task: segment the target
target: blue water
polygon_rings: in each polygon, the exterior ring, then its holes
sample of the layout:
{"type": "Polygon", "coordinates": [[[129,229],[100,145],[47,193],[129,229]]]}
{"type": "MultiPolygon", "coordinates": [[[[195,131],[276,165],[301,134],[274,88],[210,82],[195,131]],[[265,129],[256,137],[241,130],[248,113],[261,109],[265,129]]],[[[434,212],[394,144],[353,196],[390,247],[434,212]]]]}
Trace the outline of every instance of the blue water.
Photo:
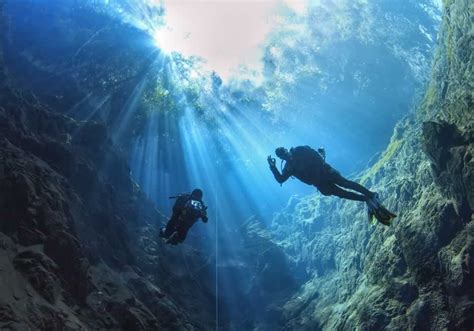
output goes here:
{"type": "MultiPolygon", "coordinates": [[[[237,77],[224,83],[216,74],[200,72],[196,75],[197,61],[175,54],[166,54],[153,42],[152,31],[161,24],[166,9],[136,0],[70,1],[66,7],[61,0],[7,0],[5,10],[11,21],[2,39],[7,64],[18,85],[32,90],[39,99],[53,109],[78,120],[102,121],[110,130],[113,141],[129,161],[131,176],[161,212],[169,216],[173,201],[167,197],[199,187],[204,190],[204,200],[209,206],[209,224],[198,223],[191,231],[186,243],[212,257],[220,264],[245,262],[238,253],[242,242],[238,229],[253,215],[270,227],[274,213],[285,207],[291,196],[316,193],[315,189],[291,179],[281,187],[269,171],[266,159],[279,146],[309,145],[326,149],[328,162],[345,175],[355,177],[387,145],[396,122],[411,110],[427,77],[440,19],[440,8],[436,1],[372,1],[365,2],[340,1],[346,5],[342,12],[349,26],[348,30],[338,30],[341,11],[329,1],[310,5],[305,15],[292,14],[285,17],[306,27],[307,35],[296,44],[287,43],[292,34],[283,26],[268,38],[262,47],[263,81],[259,83],[237,77]],[[280,56],[275,56],[271,48],[278,48],[280,56]]],[[[226,274],[223,267],[218,285],[222,304],[230,304],[224,309],[237,316],[242,287],[248,275],[226,274]]]]}

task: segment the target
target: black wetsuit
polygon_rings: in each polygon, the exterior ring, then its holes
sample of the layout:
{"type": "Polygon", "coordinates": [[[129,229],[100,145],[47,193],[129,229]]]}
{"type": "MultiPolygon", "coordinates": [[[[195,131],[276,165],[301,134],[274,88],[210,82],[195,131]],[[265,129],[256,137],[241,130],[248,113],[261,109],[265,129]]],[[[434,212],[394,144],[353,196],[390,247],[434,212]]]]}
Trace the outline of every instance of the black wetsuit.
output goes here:
{"type": "Polygon", "coordinates": [[[309,185],[313,185],[324,195],[333,195],[352,200],[365,201],[374,194],[361,185],[355,182],[346,179],[336,170],[329,165],[317,151],[308,146],[298,146],[290,149],[290,153],[291,157],[286,162],[281,174],[273,164],[270,168],[276,180],[281,184],[292,176],[309,185]],[[363,193],[359,194],[344,190],[340,187],[346,188],[363,193]]]}
{"type": "Polygon", "coordinates": [[[205,211],[206,208],[202,200],[197,200],[193,198],[191,194],[185,193],[176,197],[176,201],[173,207],[173,213],[164,230],[163,237],[168,238],[176,232],[175,239],[178,242],[183,242],[185,239],[189,230],[198,220],[200,217],[205,224],[208,220],[205,211]],[[192,204],[197,202],[201,204],[202,208],[193,208],[192,204]]]}

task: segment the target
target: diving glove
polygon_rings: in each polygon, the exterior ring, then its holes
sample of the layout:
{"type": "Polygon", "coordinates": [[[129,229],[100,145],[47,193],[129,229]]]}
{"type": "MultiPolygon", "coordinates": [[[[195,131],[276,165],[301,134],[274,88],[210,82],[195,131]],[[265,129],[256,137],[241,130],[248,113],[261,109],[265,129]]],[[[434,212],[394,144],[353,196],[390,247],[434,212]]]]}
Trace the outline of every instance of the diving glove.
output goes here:
{"type": "Polygon", "coordinates": [[[267,161],[270,167],[276,167],[276,159],[274,158],[270,155],[267,157],[267,161]]]}

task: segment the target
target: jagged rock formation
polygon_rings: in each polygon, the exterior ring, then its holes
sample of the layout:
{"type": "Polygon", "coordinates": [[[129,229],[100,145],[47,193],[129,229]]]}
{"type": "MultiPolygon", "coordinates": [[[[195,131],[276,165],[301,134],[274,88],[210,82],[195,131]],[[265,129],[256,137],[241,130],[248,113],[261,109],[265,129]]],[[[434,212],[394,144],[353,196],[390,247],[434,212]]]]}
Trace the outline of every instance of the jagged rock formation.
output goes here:
{"type": "Polygon", "coordinates": [[[474,58],[472,17],[474,9],[472,2],[465,0],[454,0],[445,2],[446,8],[438,53],[435,60],[432,77],[424,100],[419,109],[398,124],[388,148],[371,168],[360,177],[361,181],[382,194],[386,205],[398,213],[398,217],[390,227],[368,225],[363,204],[317,196],[296,199],[274,220],[273,234],[299,266],[306,269],[311,278],[285,306],[286,329],[299,330],[347,330],[416,329],[420,330],[469,329],[474,328],[474,223],[472,218],[474,190],[474,163],[472,159],[474,145],[473,68],[474,58]]]}
{"type": "Polygon", "coordinates": [[[147,200],[132,180],[126,161],[111,143],[107,130],[103,125],[92,122],[81,122],[50,111],[25,91],[12,90],[0,53],[0,267],[2,281],[0,285],[0,329],[26,329],[59,330],[72,329],[209,329],[214,323],[212,280],[206,277],[197,288],[195,279],[200,278],[204,265],[209,264],[196,251],[185,247],[179,253],[164,246],[157,238],[158,225],[165,220],[147,200]]]}
{"type": "Polygon", "coordinates": [[[282,248],[274,242],[268,228],[256,216],[250,218],[239,228],[235,230],[235,238],[240,238],[239,242],[234,243],[236,251],[229,257],[224,256],[220,258],[221,262],[218,265],[218,271],[220,275],[234,276],[218,284],[221,289],[225,289],[230,283],[234,287],[234,291],[239,297],[223,302],[223,306],[238,302],[238,309],[231,309],[233,323],[230,329],[240,330],[244,329],[271,330],[279,329],[282,321],[282,306],[288,298],[298,287],[299,280],[295,276],[291,264],[282,248]]]}
{"type": "MultiPolygon", "coordinates": [[[[0,234],[3,244],[0,249],[1,267],[9,272],[0,290],[0,328],[61,330],[66,327],[73,329],[210,329],[215,327],[215,283],[213,251],[200,252],[185,245],[169,248],[157,240],[157,228],[166,219],[151,206],[131,178],[126,158],[110,138],[115,116],[126,103],[126,94],[116,90],[139,76],[146,60],[123,47],[124,36],[143,44],[143,35],[108,18],[99,15],[92,20],[83,20],[87,13],[77,1],[71,9],[60,1],[51,2],[55,25],[48,28],[41,26],[42,15],[34,15],[41,5],[29,1],[20,3],[10,2],[13,10],[9,15],[25,16],[25,25],[16,25],[20,32],[45,28],[50,36],[29,42],[21,38],[7,38],[9,50],[0,59],[1,88],[0,94],[0,234]],[[86,117],[68,112],[92,91],[112,95],[98,116],[94,117],[87,101],[81,104],[86,117]],[[99,63],[105,49],[122,49],[106,65],[99,63]],[[52,38],[63,41],[58,43],[46,53],[41,46],[52,38]],[[63,34],[73,33],[76,43],[71,43],[63,34]],[[127,63],[127,71],[120,72],[123,63],[127,63]],[[67,30],[61,17],[67,17],[67,30]],[[97,89],[97,84],[108,91],[97,89]]],[[[235,244],[240,248],[237,262],[221,258],[217,266],[220,273],[235,275],[235,279],[219,279],[221,289],[229,285],[236,288],[238,309],[224,295],[219,298],[219,324],[225,329],[251,329],[257,322],[272,325],[281,312],[273,302],[281,305],[295,287],[290,271],[285,266],[286,258],[280,247],[271,241],[259,222],[253,221],[238,229],[244,242],[235,244]]],[[[145,47],[141,45],[132,51],[143,52],[145,47]]]]}
{"type": "MultiPolygon", "coordinates": [[[[230,323],[224,308],[220,313],[223,328],[295,329],[472,329],[474,321],[472,264],[474,252],[472,214],[474,197],[473,186],[472,26],[469,15],[473,9],[468,0],[448,1],[441,46],[426,97],[418,112],[410,115],[397,126],[390,145],[382,156],[359,180],[381,192],[386,204],[400,215],[391,228],[367,225],[364,206],[331,198],[310,197],[292,200],[274,221],[270,231],[254,218],[241,227],[239,261],[225,260],[216,266],[244,277],[234,284],[241,295],[236,301],[242,306],[240,314],[230,323]],[[309,280],[297,290],[301,277],[309,280]]],[[[58,81],[53,91],[61,91],[48,102],[56,111],[51,111],[26,92],[12,89],[0,55],[0,271],[0,328],[57,330],[87,328],[126,329],[210,329],[215,327],[214,281],[207,267],[215,261],[188,247],[171,250],[156,240],[156,228],[165,219],[148,202],[131,179],[125,159],[111,142],[107,128],[95,122],[74,120],[56,112],[79,102],[97,82],[72,79],[67,82],[80,82],[80,90],[58,81]],[[61,83],[69,87],[64,94],[61,83]]],[[[136,62],[126,80],[140,74],[144,62],[136,62]]],[[[76,55],[71,47],[71,58],[86,57],[94,52],[84,48],[76,55]]],[[[126,98],[116,94],[108,108],[115,109],[126,98]]],[[[114,93],[114,70],[105,85],[114,93]]],[[[71,78],[89,77],[90,66],[71,78]]],[[[37,69],[55,71],[36,60],[37,69]]],[[[121,70],[120,60],[114,69],[121,70]]]]}

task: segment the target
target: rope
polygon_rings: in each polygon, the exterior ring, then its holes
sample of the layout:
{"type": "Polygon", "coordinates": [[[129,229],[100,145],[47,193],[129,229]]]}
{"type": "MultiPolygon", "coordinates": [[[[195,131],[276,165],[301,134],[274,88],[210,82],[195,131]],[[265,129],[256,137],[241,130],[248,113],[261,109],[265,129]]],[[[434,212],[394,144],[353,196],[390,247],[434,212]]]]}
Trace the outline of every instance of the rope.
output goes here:
{"type": "MultiPolygon", "coordinates": [[[[219,306],[218,297],[218,293],[219,295],[218,288],[218,214],[217,193],[215,193],[215,233],[216,231],[215,240],[215,275],[216,279],[215,284],[215,304],[216,322],[215,320],[216,326],[216,331],[218,330],[219,321],[219,317],[218,304],[219,306]]],[[[201,265],[192,272],[191,272],[183,249],[181,251],[187,272],[197,285],[202,289],[202,286],[197,280],[194,276],[203,268],[207,266],[212,256],[209,256],[207,262],[201,265]]],[[[172,280],[176,278],[176,276],[170,276],[161,283],[160,287],[164,288],[170,284],[172,280]]],[[[181,244],[182,248],[189,246],[183,243],[181,244]]]]}
{"type": "Polygon", "coordinates": [[[216,253],[215,254],[216,258],[215,263],[215,279],[216,277],[215,284],[215,300],[216,320],[216,331],[218,330],[219,313],[218,310],[218,214],[217,210],[218,206],[217,201],[217,194],[215,191],[215,229],[216,233],[215,238],[216,253]]]}

